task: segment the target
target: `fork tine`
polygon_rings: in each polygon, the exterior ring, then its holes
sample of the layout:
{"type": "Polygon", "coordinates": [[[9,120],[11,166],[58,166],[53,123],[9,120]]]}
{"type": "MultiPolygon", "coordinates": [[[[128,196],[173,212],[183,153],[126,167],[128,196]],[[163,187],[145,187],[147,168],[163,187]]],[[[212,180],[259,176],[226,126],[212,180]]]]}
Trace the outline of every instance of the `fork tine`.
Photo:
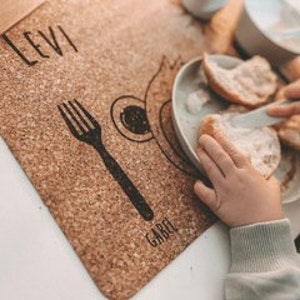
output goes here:
{"type": "Polygon", "coordinates": [[[72,101],[68,101],[69,104],[77,114],[80,119],[86,127],[86,128],[90,130],[92,129],[90,125],[83,117],[79,110],[77,108],[73,103],[72,101]]]}
{"type": "Polygon", "coordinates": [[[99,125],[95,118],[79,103],[81,102],[78,102],[75,98],[74,101],[85,115],[89,120],[95,128],[99,128],[99,125]]]}
{"type": "Polygon", "coordinates": [[[64,111],[61,107],[61,105],[57,105],[57,106],[59,110],[61,115],[69,129],[74,136],[78,138],[80,135],[77,131],[76,129],[64,111]]]}
{"type": "Polygon", "coordinates": [[[67,112],[68,112],[72,119],[76,124],[81,131],[82,133],[86,133],[86,130],[85,129],[75,116],[73,112],[70,109],[65,103],[62,103],[63,106],[67,112]]]}

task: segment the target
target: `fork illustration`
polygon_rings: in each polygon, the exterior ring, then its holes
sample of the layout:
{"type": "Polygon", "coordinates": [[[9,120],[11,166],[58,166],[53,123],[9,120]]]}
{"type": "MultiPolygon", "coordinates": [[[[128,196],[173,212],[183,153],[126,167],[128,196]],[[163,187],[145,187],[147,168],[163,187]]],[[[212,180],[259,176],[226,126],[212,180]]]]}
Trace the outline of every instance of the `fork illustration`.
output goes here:
{"type": "Polygon", "coordinates": [[[146,202],[144,198],[117,162],[106,149],[102,141],[101,134],[102,130],[100,125],[90,113],[75,99],[72,101],[68,101],[68,104],[64,103],[57,106],[61,115],[73,136],[79,140],[93,146],[100,155],[106,167],[128,197],[133,205],[143,218],[144,220],[149,221],[154,218],[154,213],[146,202]]]}

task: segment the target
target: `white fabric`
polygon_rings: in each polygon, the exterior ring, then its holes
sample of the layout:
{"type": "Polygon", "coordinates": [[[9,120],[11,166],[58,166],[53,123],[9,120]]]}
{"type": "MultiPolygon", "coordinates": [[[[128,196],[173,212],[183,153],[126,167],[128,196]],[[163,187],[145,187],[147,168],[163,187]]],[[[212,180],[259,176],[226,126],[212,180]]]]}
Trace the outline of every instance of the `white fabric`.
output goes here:
{"type": "Polygon", "coordinates": [[[227,300],[235,299],[252,300],[258,299],[269,300],[277,300],[300,299],[300,256],[297,254],[291,233],[289,220],[285,219],[276,221],[257,224],[230,229],[230,233],[232,257],[232,262],[230,270],[225,279],[225,292],[227,300]]]}

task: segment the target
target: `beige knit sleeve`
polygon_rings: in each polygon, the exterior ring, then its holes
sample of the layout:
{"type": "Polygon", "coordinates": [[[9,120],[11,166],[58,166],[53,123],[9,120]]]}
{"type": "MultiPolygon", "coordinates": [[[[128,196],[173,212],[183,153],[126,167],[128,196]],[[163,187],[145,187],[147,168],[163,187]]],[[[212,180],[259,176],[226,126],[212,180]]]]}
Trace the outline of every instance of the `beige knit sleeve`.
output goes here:
{"type": "Polygon", "coordinates": [[[225,279],[225,294],[227,300],[236,299],[300,299],[300,257],[297,253],[291,234],[290,224],[288,219],[256,224],[234,228],[230,230],[231,248],[232,261],[230,270],[225,279]]]}

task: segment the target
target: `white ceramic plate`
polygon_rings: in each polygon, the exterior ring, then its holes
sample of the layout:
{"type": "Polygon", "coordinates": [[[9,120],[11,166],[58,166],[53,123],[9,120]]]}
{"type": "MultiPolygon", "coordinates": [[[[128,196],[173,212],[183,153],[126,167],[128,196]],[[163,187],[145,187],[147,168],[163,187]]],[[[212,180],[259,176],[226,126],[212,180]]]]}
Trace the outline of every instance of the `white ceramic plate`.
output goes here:
{"type": "MultiPolygon", "coordinates": [[[[204,171],[198,158],[196,152],[198,145],[198,137],[199,125],[204,116],[211,113],[217,113],[228,108],[229,104],[223,100],[218,96],[208,89],[205,76],[201,70],[201,58],[199,57],[190,61],[183,66],[178,73],[175,79],[172,92],[172,117],[175,131],[179,141],[184,151],[190,160],[197,168],[201,173],[205,175],[204,171]],[[199,111],[190,112],[187,106],[187,100],[189,96],[199,90],[209,94],[209,100],[203,105],[199,111]]],[[[300,199],[300,154],[295,152],[292,153],[284,151],[282,153],[282,160],[274,175],[282,182],[286,182],[283,188],[283,203],[289,203],[300,199]],[[291,156],[296,158],[292,160],[291,156]],[[293,173],[293,176],[288,175],[293,173]]],[[[210,55],[210,59],[214,59],[222,67],[230,69],[235,67],[243,61],[238,58],[224,55],[210,55]]]]}
{"type": "Polygon", "coordinates": [[[272,65],[277,66],[281,66],[295,58],[300,54],[300,21],[299,0],[245,0],[243,9],[240,16],[235,33],[236,40],[243,50],[251,56],[256,55],[260,55],[267,58],[272,65]]]}
{"type": "MultiPolygon", "coordinates": [[[[201,70],[201,58],[195,58],[183,66],[176,76],[173,87],[172,96],[172,114],[175,131],[181,145],[184,151],[194,165],[204,174],[202,167],[196,153],[198,145],[198,131],[200,122],[207,114],[220,112],[228,107],[228,103],[223,100],[212,92],[207,89],[206,79],[201,70]],[[198,113],[190,113],[188,110],[186,105],[187,99],[191,94],[199,89],[204,91],[206,93],[208,92],[210,96],[210,100],[206,102],[198,113]]],[[[234,57],[222,55],[210,55],[210,59],[214,59],[222,66],[229,69],[237,66],[237,65],[243,61],[234,57]]]]}

